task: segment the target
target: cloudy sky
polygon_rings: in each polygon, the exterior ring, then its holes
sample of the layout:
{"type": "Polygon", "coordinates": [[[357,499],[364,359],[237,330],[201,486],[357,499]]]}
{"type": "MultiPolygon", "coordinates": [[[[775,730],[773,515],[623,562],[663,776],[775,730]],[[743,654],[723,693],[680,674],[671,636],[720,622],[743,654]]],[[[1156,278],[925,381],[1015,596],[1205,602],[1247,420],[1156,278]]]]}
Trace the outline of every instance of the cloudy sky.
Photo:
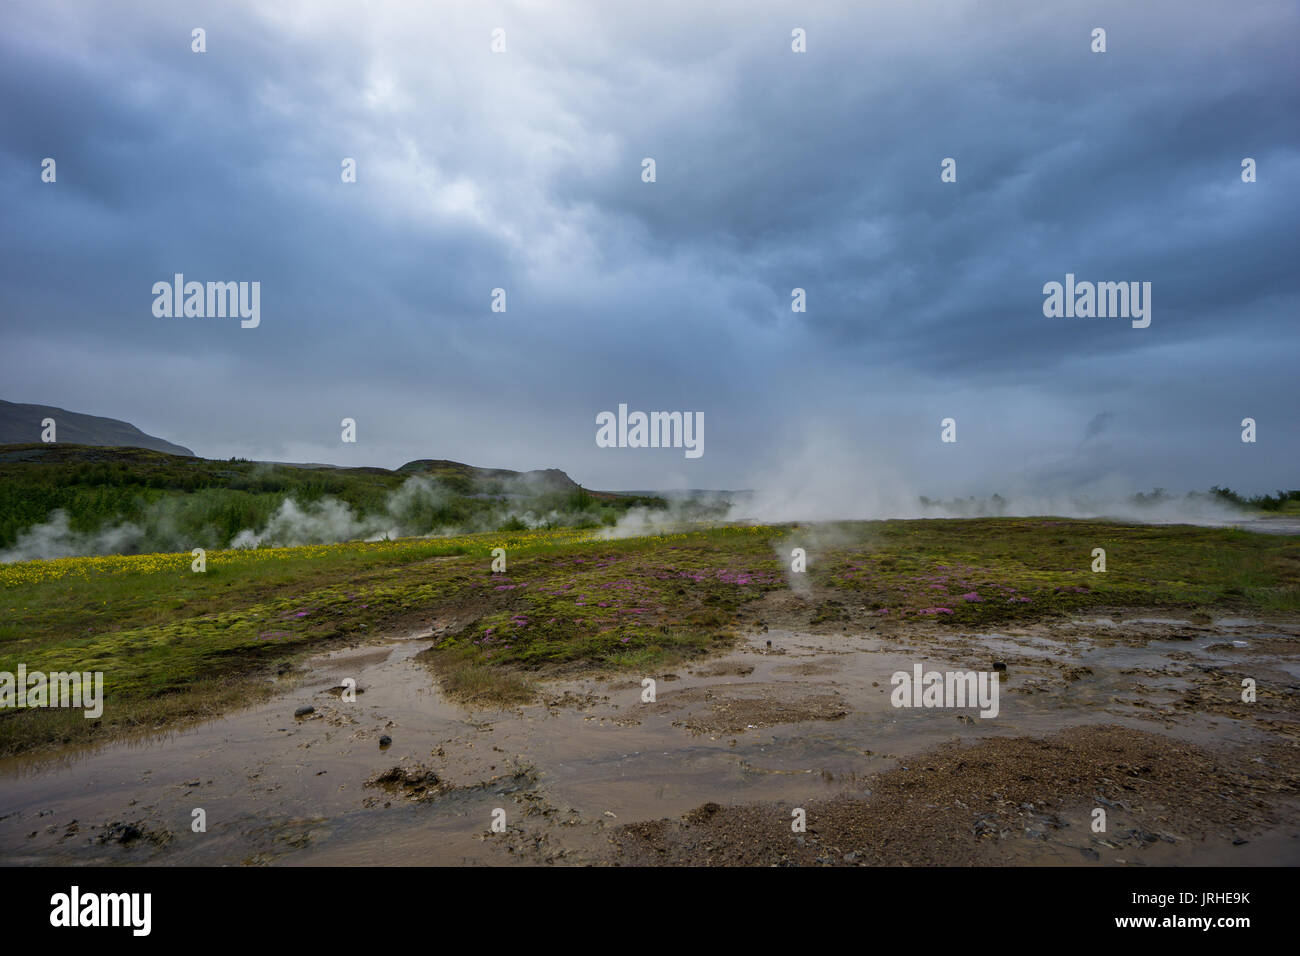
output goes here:
{"type": "Polygon", "coordinates": [[[3,5],[0,134],[0,397],[121,418],[203,455],[394,466],[422,456],[521,469],[559,467],[593,488],[760,487],[775,481],[852,495],[887,486],[933,495],[1229,486],[1254,491],[1300,486],[1296,372],[1300,311],[1300,6],[1289,2],[1009,3],[932,0],[880,3],[301,3],[46,2],[3,5]],[[155,318],[151,287],[178,272],[189,280],[261,282],[261,326],[244,330],[235,319],[155,318]],[[622,402],[634,409],[703,412],[705,451],[596,448],[595,415],[622,402]],[[1082,280],[1151,282],[1152,322],[1044,317],[1044,282],[1082,280]],[[340,443],[341,418],[357,419],[357,444],[340,443]],[[1242,418],[1258,420],[1258,443],[1240,441],[1242,418]],[[957,419],[957,443],[940,442],[942,418],[957,419]],[[357,183],[340,181],[343,158],[356,159],[357,183]],[[940,182],[943,158],[956,159],[957,182],[940,182]],[[57,160],[57,182],[41,182],[43,158],[57,160]],[[1257,183],[1242,183],[1243,157],[1257,162],[1257,183]],[[806,289],[807,312],[791,312],[793,288],[806,289]],[[792,29],[806,30],[806,54],[791,51],[792,29]],[[506,289],[506,312],[491,311],[492,289],[506,289]],[[206,30],[206,53],[191,51],[193,28],[206,30]],[[1091,52],[1095,27],[1106,29],[1106,53],[1091,52]],[[655,159],[656,182],[642,182],[643,158],[655,159]],[[505,53],[491,51],[493,30],[504,30],[505,53]]]}

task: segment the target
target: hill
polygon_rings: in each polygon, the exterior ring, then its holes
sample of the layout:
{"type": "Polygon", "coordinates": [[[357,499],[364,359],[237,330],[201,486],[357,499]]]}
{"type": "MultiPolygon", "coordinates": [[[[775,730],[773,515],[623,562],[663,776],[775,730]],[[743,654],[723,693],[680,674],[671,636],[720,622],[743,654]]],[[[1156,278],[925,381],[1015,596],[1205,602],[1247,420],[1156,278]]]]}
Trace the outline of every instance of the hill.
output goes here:
{"type": "Polygon", "coordinates": [[[190,457],[194,454],[190,449],[147,434],[135,426],[120,420],[74,412],[52,406],[14,403],[0,400],[0,444],[37,442],[42,440],[42,421],[48,418],[55,421],[57,441],[81,445],[142,448],[190,457]]]}

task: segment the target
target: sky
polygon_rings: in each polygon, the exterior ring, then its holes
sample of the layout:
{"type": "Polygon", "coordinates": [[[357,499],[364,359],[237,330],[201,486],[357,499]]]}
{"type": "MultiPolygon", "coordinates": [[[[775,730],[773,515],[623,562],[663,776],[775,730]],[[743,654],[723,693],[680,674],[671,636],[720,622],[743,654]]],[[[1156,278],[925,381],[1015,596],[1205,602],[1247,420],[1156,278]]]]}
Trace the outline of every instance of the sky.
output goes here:
{"type": "Polygon", "coordinates": [[[1293,2],[1125,2],[672,3],[51,2],[0,6],[0,398],[119,418],[204,456],[394,467],[415,458],[444,458],[510,469],[559,468],[592,489],[791,488],[816,496],[1023,494],[1230,487],[1249,492],[1299,487],[1296,364],[1300,343],[1300,6],[1293,2]],[[179,272],[189,280],[259,282],[261,320],[155,316],[153,285],[179,272]],[[704,450],[597,447],[596,415],[619,408],[703,414],[704,450]],[[1044,284],[1076,280],[1150,283],[1151,323],[1044,315],[1044,284]],[[356,420],[356,443],[342,442],[342,418],[356,420]],[[955,419],[956,442],[941,441],[943,419],[955,419]],[[1256,420],[1256,442],[1241,441],[1245,417],[1256,420]],[[55,159],[55,182],[41,180],[44,158],[55,159]],[[1254,159],[1256,182],[1242,182],[1244,158],[1254,159]],[[806,312],[791,310],[794,288],[804,289],[806,312]],[[343,160],[355,159],[356,182],[343,182],[343,160]]]}

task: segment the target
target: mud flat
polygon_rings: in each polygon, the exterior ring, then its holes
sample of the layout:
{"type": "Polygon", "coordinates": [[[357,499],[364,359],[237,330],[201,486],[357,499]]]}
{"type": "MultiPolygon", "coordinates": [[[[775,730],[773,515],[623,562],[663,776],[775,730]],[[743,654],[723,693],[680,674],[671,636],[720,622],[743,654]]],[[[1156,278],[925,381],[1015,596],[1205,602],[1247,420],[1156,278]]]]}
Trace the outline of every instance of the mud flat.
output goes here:
{"type": "Polygon", "coordinates": [[[745,636],[728,652],[642,676],[655,680],[655,701],[643,701],[642,677],[582,675],[544,683],[537,703],[507,708],[469,709],[447,698],[422,654],[436,638],[433,630],[346,647],[310,658],[300,670],[278,677],[268,701],[187,729],[0,761],[0,861],[8,865],[63,863],[173,864],[651,864],[782,865],[961,864],[1298,864],[1300,855],[1300,622],[1209,617],[1187,620],[1132,611],[981,632],[917,625],[803,624],[788,593],[748,608],[745,636]],[[894,708],[889,677],[918,663],[939,669],[987,670],[1003,661],[999,716],[982,720],[974,710],[894,708]],[[1255,703],[1240,699],[1245,677],[1258,684],[1255,703]],[[1098,807],[1107,813],[1104,833],[1091,828],[1098,807]],[[353,703],[341,691],[350,677],[359,690],[353,703]],[[804,811],[806,829],[792,830],[794,810],[804,811]],[[207,830],[193,831],[197,809],[207,830]]]}

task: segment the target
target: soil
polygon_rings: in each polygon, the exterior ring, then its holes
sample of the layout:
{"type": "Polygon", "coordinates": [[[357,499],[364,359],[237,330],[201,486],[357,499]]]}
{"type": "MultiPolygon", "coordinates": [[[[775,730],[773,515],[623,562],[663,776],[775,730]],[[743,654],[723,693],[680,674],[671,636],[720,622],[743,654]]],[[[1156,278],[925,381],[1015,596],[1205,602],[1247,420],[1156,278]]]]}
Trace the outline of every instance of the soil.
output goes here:
{"type": "Polygon", "coordinates": [[[745,635],[730,651],[665,672],[609,677],[581,671],[544,684],[535,704],[469,710],[445,696],[420,654],[459,620],[422,621],[421,629],[332,650],[271,681],[269,700],[196,726],[0,761],[0,863],[396,864],[1027,865],[1300,864],[1300,621],[1206,616],[1190,620],[1130,608],[997,632],[883,622],[848,604],[827,612],[821,595],[774,593],[745,609],[745,635]],[[1002,663],[999,715],[983,719],[975,709],[897,708],[891,702],[891,674],[913,668],[988,671],[1002,663]],[[643,700],[643,676],[656,680],[655,701],[643,700]]]}

